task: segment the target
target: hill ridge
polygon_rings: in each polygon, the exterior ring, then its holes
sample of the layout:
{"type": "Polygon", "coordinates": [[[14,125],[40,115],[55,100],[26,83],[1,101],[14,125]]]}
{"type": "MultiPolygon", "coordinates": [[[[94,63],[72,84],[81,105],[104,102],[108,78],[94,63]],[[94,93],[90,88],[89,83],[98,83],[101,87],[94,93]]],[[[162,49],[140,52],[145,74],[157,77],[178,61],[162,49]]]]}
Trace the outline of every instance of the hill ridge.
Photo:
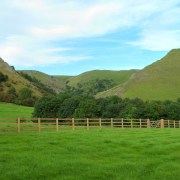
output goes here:
{"type": "MultiPolygon", "coordinates": [[[[180,80],[176,77],[180,76],[180,49],[173,49],[165,56],[161,59],[147,66],[143,69],[138,72],[130,79],[124,84],[116,89],[111,95],[116,95],[120,96],[124,98],[128,97],[129,98],[134,98],[138,97],[143,99],[146,100],[158,100],[171,99],[176,100],[174,99],[179,98],[180,92],[180,80]]],[[[106,95],[105,91],[102,95],[104,98],[106,95]]]]}

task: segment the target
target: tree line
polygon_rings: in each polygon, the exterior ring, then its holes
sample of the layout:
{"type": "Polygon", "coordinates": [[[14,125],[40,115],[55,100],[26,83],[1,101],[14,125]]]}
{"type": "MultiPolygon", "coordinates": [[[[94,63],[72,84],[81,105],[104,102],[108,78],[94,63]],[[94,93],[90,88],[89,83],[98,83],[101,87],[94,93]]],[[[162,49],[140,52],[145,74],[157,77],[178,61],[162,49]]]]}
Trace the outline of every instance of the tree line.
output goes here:
{"type": "Polygon", "coordinates": [[[119,97],[114,96],[103,98],[96,99],[92,96],[78,95],[73,95],[70,93],[65,93],[54,96],[48,96],[40,98],[36,103],[34,108],[33,117],[39,117],[46,118],[50,117],[65,118],[101,118],[139,118],[146,119],[148,118],[153,120],[164,119],[180,119],[180,99],[177,99],[177,101],[172,101],[168,100],[164,101],[144,101],[138,98],[132,99],[127,98],[123,99],[119,97]]]}

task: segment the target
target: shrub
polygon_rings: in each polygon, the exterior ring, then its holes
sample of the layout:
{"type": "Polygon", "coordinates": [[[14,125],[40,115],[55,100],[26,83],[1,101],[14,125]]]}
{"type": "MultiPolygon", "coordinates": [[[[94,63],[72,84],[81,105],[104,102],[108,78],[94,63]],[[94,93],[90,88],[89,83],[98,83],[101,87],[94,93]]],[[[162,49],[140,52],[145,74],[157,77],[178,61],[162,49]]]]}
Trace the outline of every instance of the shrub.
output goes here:
{"type": "Polygon", "coordinates": [[[0,72],[0,83],[3,82],[7,81],[8,80],[8,76],[3,74],[4,73],[0,72]]]}

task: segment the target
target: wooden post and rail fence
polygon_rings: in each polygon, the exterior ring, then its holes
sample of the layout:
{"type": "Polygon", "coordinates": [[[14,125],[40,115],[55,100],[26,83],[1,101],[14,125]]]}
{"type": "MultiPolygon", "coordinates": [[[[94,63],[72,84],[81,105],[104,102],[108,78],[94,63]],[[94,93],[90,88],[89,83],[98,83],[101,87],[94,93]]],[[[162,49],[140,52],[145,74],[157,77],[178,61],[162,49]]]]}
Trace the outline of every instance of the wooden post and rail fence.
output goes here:
{"type": "Polygon", "coordinates": [[[58,132],[64,129],[73,129],[71,130],[79,129],[83,129],[83,128],[88,130],[94,128],[100,128],[98,129],[107,128],[139,128],[180,128],[180,120],[164,120],[164,119],[153,121],[149,119],[135,119],[113,118],[68,118],[64,119],[60,118],[16,118],[18,119],[10,118],[0,118],[0,133],[11,132],[24,132],[28,131],[30,132],[34,131],[38,132],[45,131],[54,131],[58,132]]]}

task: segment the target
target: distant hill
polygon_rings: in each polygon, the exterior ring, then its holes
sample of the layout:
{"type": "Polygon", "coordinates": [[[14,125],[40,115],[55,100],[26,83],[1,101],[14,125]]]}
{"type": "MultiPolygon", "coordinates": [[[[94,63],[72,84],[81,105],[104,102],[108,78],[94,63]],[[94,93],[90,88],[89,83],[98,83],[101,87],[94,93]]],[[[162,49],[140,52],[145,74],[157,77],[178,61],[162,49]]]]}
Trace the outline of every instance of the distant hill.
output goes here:
{"type": "Polygon", "coordinates": [[[103,70],[95,70],[87,72],[81,74],[77,76],[71,77],[73,78],[68,79],[68,85],[71,86],[76,87],[78,83],[79,84],[84,84],[89,82],[93,80],[99,79],[100,80],[111,80],[115,85],[124,83],[135,73],[139,71],[137,70],[123,70],[119,71],[103,70]]]}
{"type": "Polygon", "coordinates": [[[71,78],[67,80],[67,86],[71,92],[73,92],[77,94],[82,94],[87,95],[94,96],[100,92],[107,90],[117,85],[122,84],[129,80],[129,79],[132,75],[138,71],[139,70],[124,70],[120,71],[100,70],[93,70],[95,71],[91,71],[83,73],[77,76],[71,78]]]}
{"type": "Polygon", "coordinates": [[[102,97],[117,95],[123,98],[134,98],[138,97],[144,100],[174,100],[180,97],[180,49],[174,49],[169,52],[165,57],[148,66],[141,70],[124,70],[120,71],[102,70],[96,70],[83,73],[77,76],[59,76],[61,75],[53,76],[49,75],[41,72],[29,70],[16,71],[13,67],[10,66],[0,58],[0,101],[4,101],[2,97],[8,102],[12,102],[8,98],[9,93],[14,95],[16,90],[17,97],[22,88],[30,89],[35,97],[40,97],[44,95],[54,94],[64,92],[73,92],[79,94],[83,93],[89,95],[95,95],[97,98],[102,97]]]}
{"type": "Polygon", "coordinates": [[[75,76],[71,76],[61,75],[54,75],[53,77],[57,78],[65,83],[70,79],[74,77],[75,76]]]}
{"type": "Polygon", "coordinates": [[[39,80],[41,82],[48,87],[52,89],[57,93],[59,93],[65,91],[66,85],[66,77],[68,80],[68,76],[62,77],[64,76],[51,76],[47,74],[37,71],[31,70],[23,70],[18,72],[22,72],[27,74],[33,78],[35,78],[39,80]]]}
{"type": "Polygon", "coordinates": [[[128,97],[129,98],[135,98],[137,97],[146,100],[165,100],[167,99],[174,100],[180,97],[180,49],[174,49],[169,52],[165,57],[158,61],[146,67],[138,72],[130,79],[124,84],[116,87],[100,94],[99,93],[99,97],[103,97],[112,95],[116,95],[120,96],[124,98],[128,97]]]}

